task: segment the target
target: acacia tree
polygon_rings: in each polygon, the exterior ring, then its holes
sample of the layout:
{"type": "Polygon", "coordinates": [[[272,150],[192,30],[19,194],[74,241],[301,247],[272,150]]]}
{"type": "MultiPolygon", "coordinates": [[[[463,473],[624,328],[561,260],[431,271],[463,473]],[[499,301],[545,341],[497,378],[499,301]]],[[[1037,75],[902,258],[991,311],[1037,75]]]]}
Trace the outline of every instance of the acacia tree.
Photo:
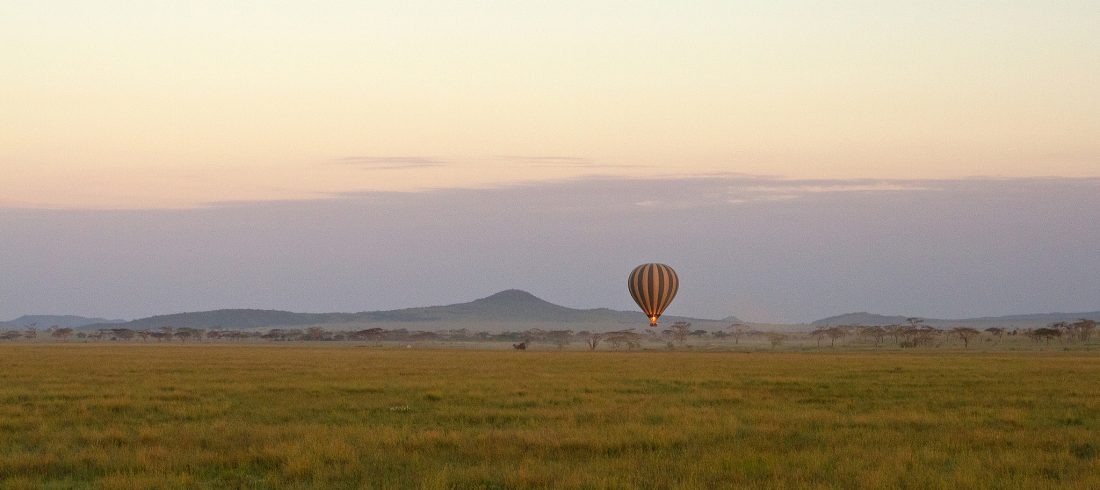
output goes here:
{"type": "Polygon", "coordinates": [[[1045,341],[1047,343],[1056,338],[1060,338],[1063,334],[1061,330],[1050,328],[1040,328],[1035,331],[1035,335],[1041,340],[1045,341]]]}
{"type": "Polygon", "coordinates": [[[454,340],[467,340],[470,336],[470,331],[466,328],[462,328],[458,329],[450,329],[443,332],[449,339],[454,340]]]}
{"type": "Polygon", "coordinates": [[[826,329],[824,333],[829,338],[831,342],[830,347],[835,347],[835,343],[837,339],[841,338],[847,335],[847,329],[841,326],[831,327],[826,329]]]}
{"type": "Polygon", "coordinates": [[[1021,334],[1036,343],[1039,341],[1038,337],[1035,333],[1033,329],[1026,329],[1021,332],[1021,334]]]}
{"type": "Polygon", "coordinates": [[[606,334],[604,340],[616,348],[624,347],[628,349],[633,349],[639,347],[643,336],[631,330],[624,330],[622,331],[610,332],[606,334]]]}
{"type": "Polygon", "coordinates": [[[1048,343],[1054,338],[1058,338],[1062,336],[1062,331],[1054,328],[1045,327],[1036,329],[1024,331],[1024,335],[1028,337],[1037,343],[1041,342],[1048,343]]]}
{"type": "Polygon", "coordinates": [[[739,339],[749,334],[750,330],[749,326],[741,323],[734,323],[728,327],[730,331],[729,335],[733,337],[735,341],[735,345],[739,344],[739,339]]]}
{"type": "Polygon", "coordinates": [[[957,337],[964,342],[964,349],[968,348],[969,341],[980,334],[979,330],[967,327],[955,327],[949,331],[949,334],[957,337]]]}
{"type": "Polygon", "coordinates": [[[135,332],[133,330],[126,328],[117,328],[108,330],[111,334],[113,339],[126,340],[130,340],[135,336],[135,332]]]}
{"type": "Polygon", "coordinates": [[[770,332],[766,334],[769,342],[773,348],[773,350],[780,345],[787,339],[787,335],[777,332],[770,332]]]}
{"type": "Polygon", "coordinates": [[[1069,341],[1076,340],[1076,328],[1074,324],[1070,324],[1069,322],[1062,321],[1060,322],[1056,322],[1049,324],[1047,328],[1057,330],[1069,341]]]}
{"type": "Polygon", "coordinates": [[[835,345],[835,340],[845,337],[849,335],[853,328],[849,326],[838,326],[831,330],[828,334],[831,341],[831,345],[835,345]]]}
{"type": "Polygon", "coordinates": [[[682,321],[678,322],[675,322],[670,328],[671,335],[675,341],[682,345],[686,344],[686,340],[691,331],[691,323],[682,321]]]}
{"type": "Polygon", "coordinates": [[[385,329],[376,327],[367,329],[352,332],[349,337],[355,340],[380,341],[389,333],[385,329]]]}
{"type": "Polygon", "coordinates": [[[189,339],[201,340],[204,333],[204,331],[200,329],[187,327],[181,327],[181,328],[176,329],[174,336],[185,342],[189,339]]]}
{"type": "Polygon", "coordinates": [[[313,327],[308,327],[304,336],[303,335],[303,340],[308,340],[317,341],[324,340],[328,337],[328,333],[323,327],[315,326],[313,327]]]}
{"type": "Polygon", "coordinates": [[[51,333],[52,336],[60,340],[67,340],[75,331],[71,328],[66,327],[64,328],[60,328],[54,329],[51,333]]]}
{"type": "Polygon", "coordinates": [[[1083,342],[1088,342],[1090,339],[1096,327],[1097,323],[1096,321],[1089,319],[1080,319],[1073,324],[1079,339],[1083,342]]]}
{"type": "Polygon", "coordinates": [[[859,331],[860,335],[870,337],[874,340],[876,345],[881,345],[883,338],[887,335],[887,331],[881,326],[872,326],[862,327],[859,331]]]}
{"type": "Polygon", "coordinates": [[[819,327],[810,333],[811,337],[815,339],[817,343],[817,347],[820,347],[823,339],[826,335],[826,330],[831,327],[819,327]]]}
{"type": "Polygon", "coordinates": [[[830,347],[834,347],[836,340],[845,336],[848,334],[847,328],[843,326],[824,326],[816,329],[810,335],[817,340],[817,344],[820,348],[822,338],[828,337],[830,340],[830,347]]]}
{"type": "Polygon", "coordinates": [[[545,330],[538,328],[532,328],[523,332],[524,338],[523,339],[529,343],[546,341],[547,337],[547,333],[545,330]]]}
{"type": "Polygon", "coordinates": [[[883,327],[886,335],[893,337],[895,344],[899,344],[900,340],[903,330],[903,326],[896,324],[891,324],[883,327]]]}
{"type": "Polygon", "coordinates": [[[584,342],[590,351],[595,351],[599,344],[603,339],[603,334],[597,333],[593,333],[588,335],[584,342]]]}
{"type": "Polygon", "coordinates": [[[990,333],[996,338],[999,344],[1005,332],[1005,328],[995,327],[990,327],[984,330],[990,333]]]}
{"type": "Polygon", "coordinates": [[[546,333],[545,338],[560,350],[564,349],[565,346],[572,342],[574,334],[573,330],[554,330],[546,333]]]}
{"type": "Polygon", "coordinates": [[[907,340],[898,345],[904,347],[914,347],[931,344],[936,337],[942,333],[939,329],[926,325],[921,325],[918,323],[913,326],[904,327],[900,335],[907,340]]]}

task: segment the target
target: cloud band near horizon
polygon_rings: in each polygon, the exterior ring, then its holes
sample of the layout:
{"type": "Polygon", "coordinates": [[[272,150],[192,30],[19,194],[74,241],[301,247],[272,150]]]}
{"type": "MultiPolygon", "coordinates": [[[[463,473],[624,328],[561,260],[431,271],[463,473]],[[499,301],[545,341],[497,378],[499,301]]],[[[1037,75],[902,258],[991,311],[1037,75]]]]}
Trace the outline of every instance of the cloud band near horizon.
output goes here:
{"type": "Polygon", "coordinates": [[[410,193],[353,193],[313,200],[236,203],[178,210],[68,210],[0,209],[0,258],[6,279],[0,286],[0,318],[32,313],[69,313],[113,318],[230,307],[246,307],[311,311],[358,311],[459,302],[509,288],[525,289],[554,302],[576,307],[633,307],[623,285],[624,277],[639,262],[668,262],[681,274],[681,293],[668,314],[720,318],[731,315],[755,321],[807,321],[851,310],[950,318],[1056,311],[1088,311],[1100,308],[1093,293],[1100,289],[1100,229],[1093,210],[1100,209],[1100,179],[799,180],[744,176],[712,176],[671,179],[596,178],[469,189],[447,189],[410,193]]]}

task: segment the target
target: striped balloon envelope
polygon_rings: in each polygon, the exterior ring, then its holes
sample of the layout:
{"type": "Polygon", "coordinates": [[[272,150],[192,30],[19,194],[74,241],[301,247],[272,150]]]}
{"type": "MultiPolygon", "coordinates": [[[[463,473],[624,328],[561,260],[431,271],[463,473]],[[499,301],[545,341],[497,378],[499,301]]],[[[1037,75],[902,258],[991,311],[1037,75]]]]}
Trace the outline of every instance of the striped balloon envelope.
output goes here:
{"type": "Polygon", "coordinates": [[[676,272],[669,265],[654,263],[639,265],[631,273],[628,279],[629,292],[635,301],[650,320],[650,326],[656,326],[659,318],[672,301],[677,293],[679,282],[676,272]]]}

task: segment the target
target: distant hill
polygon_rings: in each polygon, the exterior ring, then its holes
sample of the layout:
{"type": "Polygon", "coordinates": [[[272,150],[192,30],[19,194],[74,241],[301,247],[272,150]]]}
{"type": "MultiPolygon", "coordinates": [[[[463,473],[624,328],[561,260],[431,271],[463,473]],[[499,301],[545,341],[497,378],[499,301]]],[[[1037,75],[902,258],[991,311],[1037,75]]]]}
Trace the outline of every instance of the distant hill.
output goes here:
{"type": "Polygon", "coordinates": [[[95,324],[107,324],[122,323],[126,320],[111,320],[100,318],[92,318],[70,315],[25,315],[10,321],[4,322],[0,322],[0,329],[22,329],[29,325],[33,325],[40,329],[44,329],[54,326],[73,328],[77,328],[95,324]]]}
{"type": "Polygon", "coordinates": [[[971,326],[978,325],[1020,327],[1032,327],[1045,326],[1057,322],[1073,322],[1082,319],[1088,319],[1100,322],[1100,311],[1092,311],[1094,312],[1031,314],[996,317],[983,317],[961,320],[941,320],[945,323],[961,323],[971,326]]]}
{"type": "Polygon", "coordinates": [[[341,313],[330,313],[316,314],[271,310],[243,309],[224,309],[218,310],[153,316],[119,324],[97,324],[87,325],[82,328],[90,331],[100,328],[126,328],[135,329],[158,328],[164,326],[202,328],[221,327],[225,328],[244,329],[273,326],[299,326],[349,322],[355,318],[355,314],[341,313]]]}
{"type": "Polygon", "coordinates": [[[552,322],[581,322],[636,321],[642,314],[615,311],[608,309],[594,309],[586,310],[574,309],[554,304],[541,299],[527,292],[513,289],[500,292],[490,296],[467,303],[449,305],[364,313],[360,314],[365,319],[375,321],[502,321],[525,322],[537,321],[552,322]]]}
{"type": "Polygon", "coordinates": [[[901,324],[906,323],[907,316],[888,316],[863,312],[855,312],[830,317],[811,322],[814,326],[837,325],[862,325],[866,326],[873,325],[884,325],[901,324]]]}
{"type": "MultiPolygon", "coordinates": [[[[296,313],[287,311],[234,309],[164,315],[138,319],[119,325],[86,325],[84,329],[112,328],[151,329],[167,326],[177,327],[243,329],[316,326],[344,330],[376,327],[433,330],[464,328],[487,331],[562,328],[601,331],[636,327],[643,328],[649,324],[641,313],[605,309],[576,309],[553,304],[524,291],[512,289],[470,302],[450,305],[354,313],[296,313]]],[[[678,317],[662,317],[662,324],[669,325],[678,321],[687,321],[699,328],[714,330],[728,326],[730,322],[726,320],[713,320],[678,317]]]]}
{"type": "MultiPolygon", "coordinates": [[[[1031,328],[1043,326],[1062,321],[1072,322],[1083,318],[1100,321],[1100,311],[1093,312],[1032,314],[991,317],[984,317],[961,319],[924,319],[924,323],[935,327],[966,326],[977,328],[996,326],[1016,328],[1031,328]]],[[[887,316],[862,312],[834,316],[812,322],[812,326],[839,325],[881,325],[904,324],[908,317],[902,316],[887,316]]]]}

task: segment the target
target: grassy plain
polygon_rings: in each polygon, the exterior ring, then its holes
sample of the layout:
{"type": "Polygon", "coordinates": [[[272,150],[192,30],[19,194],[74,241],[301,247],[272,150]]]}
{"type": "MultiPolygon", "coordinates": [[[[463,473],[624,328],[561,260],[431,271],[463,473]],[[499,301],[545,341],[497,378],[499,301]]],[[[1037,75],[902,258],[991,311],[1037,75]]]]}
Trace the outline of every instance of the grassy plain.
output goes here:
{"type": "Polygon", "coordinates": [[[1100,488],[1100,352],[965,352],[955,351],[702,353],[698,352],[526,352],[398,349],[341,346],[93,345],[0,344],[0,488],[173,488],[177,487],[394,488],[638,487],[867,488],[1100,488]]]}

